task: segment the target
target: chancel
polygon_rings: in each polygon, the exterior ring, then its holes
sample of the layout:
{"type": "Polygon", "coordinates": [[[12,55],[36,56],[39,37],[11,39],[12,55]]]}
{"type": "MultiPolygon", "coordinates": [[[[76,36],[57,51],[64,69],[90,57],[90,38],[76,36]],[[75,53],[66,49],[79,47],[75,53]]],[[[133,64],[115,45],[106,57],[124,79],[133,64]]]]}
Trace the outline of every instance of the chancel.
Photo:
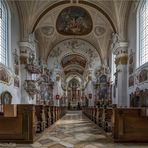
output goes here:
{"type": "Polygon", "coordinates": [[[144,148],[148,147],[148,0],[45,0],[0,0],[0,147],[21,148],[21,147],[46,148],[92,148],[121,147],[126,148],[133,147],[144,148]]]}

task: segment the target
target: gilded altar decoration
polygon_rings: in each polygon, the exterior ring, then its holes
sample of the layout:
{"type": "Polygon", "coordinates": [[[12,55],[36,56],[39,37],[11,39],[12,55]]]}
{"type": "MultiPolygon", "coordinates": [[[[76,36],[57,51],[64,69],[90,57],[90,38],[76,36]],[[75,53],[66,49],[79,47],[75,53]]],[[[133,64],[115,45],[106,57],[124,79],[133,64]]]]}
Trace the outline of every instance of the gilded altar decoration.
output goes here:
{"type": "Polygon", "coordinates": [[[51,77],[51,73],[52,74],[47,68],[43,68],[42,72],[39,78],[38,78],[36,82],[37,82],[39,89],[40,90],[38,96],[39,94],[40,101],[50,101],[48,100],[52,101],[53,91],[52,93],[53,89],[53,82],[50,77],[51,77]]]}
{"type": "Polygon", "coordinates": [[[93,25],[92,20],[90,15],[84,8],[76,6],[72,6],[68,7],[62,10],[57,19],[56,26],[57,30],[60,34],[67,35],[85,35],[91,32],[92,28],[93,25]]]}
{"type": "Polygon", "coordinates": [[[100,84],[99,93],[99,98],[102,99],[107,99],[108,95],[107,81],[107,76],[103,74],[103,75],[100,76],[99,80],[100,84]]]}
{"type": "Polygon", "coordinates": [[[33,52],[30,52],[29,55],[28,60],[28,64],[26,64],[26,69],[27,69],[29,73],[34,74],[40,74],[41,72],[41,68],[36,64],[35,60],[35,56],[33,52]]]}

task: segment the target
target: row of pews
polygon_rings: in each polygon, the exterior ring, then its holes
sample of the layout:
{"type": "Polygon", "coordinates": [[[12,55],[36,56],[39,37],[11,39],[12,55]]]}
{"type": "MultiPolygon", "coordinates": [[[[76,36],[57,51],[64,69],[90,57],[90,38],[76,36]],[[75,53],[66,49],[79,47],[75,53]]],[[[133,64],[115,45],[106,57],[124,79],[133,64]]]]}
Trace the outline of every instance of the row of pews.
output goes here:
{"type": "Polygon", "coordinates": [[[146,108],[102,108],[85,107],[84,109],[83,107],[83,113],[90,119],[106,132],[106,134],[110,136],[113,140],[115,142],[148,142],[148,109],[146,108]]]}
{"type": "Polygon", "coordinates": [[[24,143],[33,143],[45,130],[45,129],[49,127],[53,124],[59,119],[66,113],[66,108],[64,107],[59,107],[44,105],[31,105],[27,104],[25,105],[19,104],[21,105],[4,105],[3,108],[3,113],[1,110],[0,119],[0,142],[5,142],[24,143]]]}

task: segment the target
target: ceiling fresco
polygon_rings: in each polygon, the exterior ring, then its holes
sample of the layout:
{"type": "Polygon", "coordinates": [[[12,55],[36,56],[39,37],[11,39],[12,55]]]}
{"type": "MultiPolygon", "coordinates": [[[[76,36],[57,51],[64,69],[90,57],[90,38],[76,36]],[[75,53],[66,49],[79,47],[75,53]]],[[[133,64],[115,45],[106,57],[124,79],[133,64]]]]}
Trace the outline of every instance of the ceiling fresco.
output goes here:
{"type": "Polygon", "coordinates": [[[79,55],[75,54],[70,54],[72,55],[69,55],[63,58],[61,62],[63,68],[65,68],[65,67],[70,65],[73,64],[79,65],[85,68],[86,64],[86,62],[87,62],[85,58],[79,55]]]}
{"type": "Polygon", "coordinates": [[[76,72],[82,75],[83,75],[84,71],[89,68],[94,69],[97,67],[97,68],[101,65],[101,61],[100,56],[96,49],[88,42],[84,40],[80,39],[69,39],[61,42],[54,47],[50,53],[47,61],[49,69],[53,69],[52,70],[59,68],[64,70],[65,75],[67,75],[69,73],[76,72]],[[80,71],[76,71],[75,69],[80,69],[80,71]]]}
{"type": "Polygon", "coordinates": [[[77,74],[77,73],[81,75],[83,75],[84,71],[83,69],[79,69],[71,68],[73,69],[66,70],[64,71],[65,75],[68,75],[69,73],[73,74],[71,73],[76,74],[77,74]]]}
{"type": "Polygon", "coordinates": [[[64,8],[59,15],[57,19],[56,26],[57,30],[60,34],[67,35],[85,35],[91,32],[93,24],[92,21],[91,16],[89,14],[84,8],[76,6],[69,6],[71,7],[64,8]]]}

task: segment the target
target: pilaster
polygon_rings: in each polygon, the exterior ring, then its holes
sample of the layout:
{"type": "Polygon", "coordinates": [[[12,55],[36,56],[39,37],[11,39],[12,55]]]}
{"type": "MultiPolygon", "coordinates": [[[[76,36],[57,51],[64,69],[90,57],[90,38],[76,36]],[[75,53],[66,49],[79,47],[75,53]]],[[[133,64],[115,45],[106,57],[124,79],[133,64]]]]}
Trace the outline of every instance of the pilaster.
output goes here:
{"type": "Polygon", "coordinates": [[[126,42],[121,42],[117,41],[113,49],[113,53],[116,55],[115,62],[116,66],[116,70],[115,77],[116,75],[115,86],[116,91],[115,96],[115,102],[117,105],[118,106],[126,106],[128,105],[127,92],[127,69],[128,55],[128,51],[127,46],[128,48],[128,43],[126,42]]]}

